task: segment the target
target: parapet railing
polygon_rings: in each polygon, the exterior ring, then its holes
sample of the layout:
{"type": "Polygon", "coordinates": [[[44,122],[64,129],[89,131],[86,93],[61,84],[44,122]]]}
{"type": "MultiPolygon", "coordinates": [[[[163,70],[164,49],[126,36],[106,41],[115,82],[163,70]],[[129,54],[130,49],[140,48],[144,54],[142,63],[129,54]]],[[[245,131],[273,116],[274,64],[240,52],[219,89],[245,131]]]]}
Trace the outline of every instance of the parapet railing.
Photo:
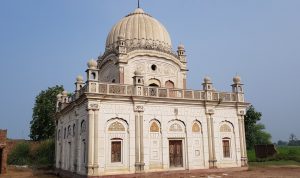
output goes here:
{"type": "Polygon", "coordinates": [[[85,93],[95,93],[111,95],[134,96],[140,96],[158,98],[170,98],[179,99],[202,100],[218,101],[231,102],[237,102],[238,98],[237,97],[237,93],[230,92],[226,92],[208,91],[208,92],[201,90],[173,89],[175,88],[164,88],[145,86],[141,86],[140,91],[135,91],[135,85],[131,85],[104,83],[93,82],[84,86],[76,93],[69,98],[69,102],[76,100],[80,96],[85,93]]]}

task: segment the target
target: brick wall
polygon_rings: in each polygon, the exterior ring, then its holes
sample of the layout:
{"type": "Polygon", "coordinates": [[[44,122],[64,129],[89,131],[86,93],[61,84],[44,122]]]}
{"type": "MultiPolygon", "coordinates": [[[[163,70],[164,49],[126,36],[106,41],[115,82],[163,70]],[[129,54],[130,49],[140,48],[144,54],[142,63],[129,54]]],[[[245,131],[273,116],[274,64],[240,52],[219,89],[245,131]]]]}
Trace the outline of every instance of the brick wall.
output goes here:
{"type": "Polygon", "coordinates": [[[7,140],[7,130],[0,130],[0,154],[1,154],[0,157],[1,164],[0,171],[1,174],[5,174],[7,170],[7,146],[6,148],[7,144],[6,142],[7,140]],[[2,152],[2,155],[1,153],[2,152]]]}

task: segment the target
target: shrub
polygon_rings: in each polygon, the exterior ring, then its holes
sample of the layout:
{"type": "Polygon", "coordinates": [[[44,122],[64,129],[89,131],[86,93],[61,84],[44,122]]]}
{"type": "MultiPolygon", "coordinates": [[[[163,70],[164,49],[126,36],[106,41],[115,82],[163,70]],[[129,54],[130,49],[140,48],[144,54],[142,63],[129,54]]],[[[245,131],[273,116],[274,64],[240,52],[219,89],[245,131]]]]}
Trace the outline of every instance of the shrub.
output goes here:
{"type": "Polygon", "coordinates": [[[13,165],[29,165],[30,163],[30,146],[29,144],[25,142],[20,142],[22,143],[18,143],[10,153],[8,156],[8,164],[13,165]]]}
{"type": "Polygon", "coordinates": [[[45,167],[45,166],[49,167],[53,166],[55,159],[55,144],[54,140],[51,139],[43,141],[33,150],[31,155],[34,167],[35,166],[40,166],[45,167]]]}
{"type": "Polygon", "coordinates": [[[271,157],[265,159],[261,159],[255,158],[255,153],[253,150],[249,150],[248,153],[248,158],[249,162],[255,162],[253,161],[260,162],[271,161],[275,161],[286,160],[286,161],[290,160],[298,162],[300,162],[300,147],[294,146],[280,146],[276,148],[278,153],[272,157],[271,157]]]}

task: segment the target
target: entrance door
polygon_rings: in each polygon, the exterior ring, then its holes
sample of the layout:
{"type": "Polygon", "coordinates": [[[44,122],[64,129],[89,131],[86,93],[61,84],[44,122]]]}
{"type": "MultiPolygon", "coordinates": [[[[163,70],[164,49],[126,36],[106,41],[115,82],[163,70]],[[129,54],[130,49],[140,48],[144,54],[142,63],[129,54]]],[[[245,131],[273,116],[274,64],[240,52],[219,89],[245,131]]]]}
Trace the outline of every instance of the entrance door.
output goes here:
{"type": "Polygon", "coordinates": [[[182,144],[182,140],[170,140],[169,143],[169,153],[170,167],[183,167],[183,157],[182,144]]]}

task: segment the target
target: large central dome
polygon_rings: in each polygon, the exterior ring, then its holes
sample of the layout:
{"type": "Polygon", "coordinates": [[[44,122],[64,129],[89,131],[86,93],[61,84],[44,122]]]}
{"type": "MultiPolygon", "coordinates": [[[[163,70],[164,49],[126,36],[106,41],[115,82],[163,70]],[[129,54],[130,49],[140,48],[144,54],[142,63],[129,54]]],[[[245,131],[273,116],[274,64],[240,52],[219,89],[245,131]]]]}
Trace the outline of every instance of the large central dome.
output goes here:
{"type": "Polygon", "coordinates": [[[169,34],[164,26],[157,20],[148,14],[145,13],[141,8],[137,8],[134,12],[126,16],[122,19],[113,27],[108,36],[106,42],[106,48],[112,48],[116,46],[117,42],[120,37],[124,39],[126,45],[130,47],[150,46],[153,48],[160,48],[164,50],[170,51],[172,46],[171,41],[169,34]]]}

